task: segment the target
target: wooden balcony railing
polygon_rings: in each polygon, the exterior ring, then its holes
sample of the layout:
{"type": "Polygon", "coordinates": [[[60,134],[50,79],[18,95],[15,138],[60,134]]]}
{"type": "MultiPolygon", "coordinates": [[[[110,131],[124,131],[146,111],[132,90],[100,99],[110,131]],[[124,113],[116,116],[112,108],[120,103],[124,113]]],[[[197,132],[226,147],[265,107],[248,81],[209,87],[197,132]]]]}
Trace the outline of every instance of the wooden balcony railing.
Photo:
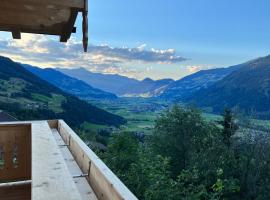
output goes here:
{"type": "Polygon", "coordinates": [[[48,122],[51,128],[56,128],[63,139],[65,143],[68,147],[74,158],[85,175],[90,185],[93,189],[98,199],[105,200],[138,200],[133,194],[119,179],[103,162],[77,135],[63,120],[57,120],[55,121],[50,121],[48,122]]]}
{"type": "Polygon", "coordinates": [[[104,163],[100,159],[78,136],[63,120],[52,120],[50,121],[10,122],[11,123],[0,124],[0,199],[3,200],[48,200],[52,199],[79,200],[138,200],[132,193],[104,163]]]}

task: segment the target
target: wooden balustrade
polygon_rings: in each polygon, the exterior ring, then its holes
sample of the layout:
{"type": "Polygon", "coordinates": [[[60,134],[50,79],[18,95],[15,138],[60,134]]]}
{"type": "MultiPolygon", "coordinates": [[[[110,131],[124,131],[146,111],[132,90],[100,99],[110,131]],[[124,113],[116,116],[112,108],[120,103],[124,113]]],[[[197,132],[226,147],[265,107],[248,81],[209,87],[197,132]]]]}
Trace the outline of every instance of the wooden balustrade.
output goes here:
{"type": "Polygon", "coordinates": [[[73,156],[75,160],[81,169],[83,173],[87,175],[86,177],[90,185],[93,189],[98,199],[103,200],[138,200],[133,194],[118,178],[100,159],[79,137],[63,120],[57,120],[55,121],[48,121],[49,125],[53,128],[57,129],[73,156]]]}
{"type": "Polygon", "coordinates": [[[26,200],[30,200],[32,194],[32,199],[80,199],[80,194],[76,187],[74,180],[74,175],[78,175],[78,177],[85,177],[96,198],[100,200],[138,200],[135,196],[83,141],[79,137],[63,120],[54,120],[50,121],[18,122],[16,123],[0,124],[0,199],[10,200],[15,199],[26,200]],[[73,157],[81,171],[83,174],[70,174],[68,168],[55,139],[52,133],[54,129],[62,138],[65,144],[63,148],[68,148],[73,157]],[[48,187],[53,193],[47,194],[48,187]],[[51,190],[57,186],[59,190],[51,190]],[[68,191],[63,193],[62,191],[68,191]]]}

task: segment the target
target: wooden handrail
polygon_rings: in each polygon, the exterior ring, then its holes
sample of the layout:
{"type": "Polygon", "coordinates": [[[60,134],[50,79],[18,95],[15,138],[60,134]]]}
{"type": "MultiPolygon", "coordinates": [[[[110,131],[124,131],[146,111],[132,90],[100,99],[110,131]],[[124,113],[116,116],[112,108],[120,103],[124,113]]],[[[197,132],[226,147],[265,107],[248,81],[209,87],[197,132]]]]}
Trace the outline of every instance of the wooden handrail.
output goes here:
{"type": "MultiPolygon", "coordinates": [[[[68,147],[74,158],[84,174],[89,175],[86,177],[90,185],[93,189],[98,199],[107,200],[138,200],[134,194],[122,183],[119,179],[102,161],[79,137],[63,120],[59,120],[57,129],[65,143],[65,144],[69,144],[68,147]]],[[[54,121],[50,121],[50,126],[55,125],[54,121]]]]}

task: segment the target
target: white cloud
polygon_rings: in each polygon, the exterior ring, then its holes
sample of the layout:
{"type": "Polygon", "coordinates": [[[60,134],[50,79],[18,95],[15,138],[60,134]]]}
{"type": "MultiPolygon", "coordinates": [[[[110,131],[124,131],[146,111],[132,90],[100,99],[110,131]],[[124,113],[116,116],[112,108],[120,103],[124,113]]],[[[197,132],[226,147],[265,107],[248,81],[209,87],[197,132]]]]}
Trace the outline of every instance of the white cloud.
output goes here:
{"type": "Polygon", "coordinates": [[[121,74],[126,73],[135,74],[136,70],[127,69],[127,65],[132,63],[158,64],[156,63],[169,64],[178,63],[187,60],[181,56],[177,55],[174,49],[153,49],[148,50],[146,44],[143,44],[137,47],[132,48],[124,47],[112,47],[107,44],[95,45],[89,45],[89,53],[83,53],[82,44],[73,38],[64,44],[53,38],[41,35],[22,34],[22,40],[11,40],[13,39],[0,40],[0,55],[7,56],[17,61],[43,67],[54,67],[71,68],[84,67],[92,71],[111,73],[119,73],[121,74]]]}

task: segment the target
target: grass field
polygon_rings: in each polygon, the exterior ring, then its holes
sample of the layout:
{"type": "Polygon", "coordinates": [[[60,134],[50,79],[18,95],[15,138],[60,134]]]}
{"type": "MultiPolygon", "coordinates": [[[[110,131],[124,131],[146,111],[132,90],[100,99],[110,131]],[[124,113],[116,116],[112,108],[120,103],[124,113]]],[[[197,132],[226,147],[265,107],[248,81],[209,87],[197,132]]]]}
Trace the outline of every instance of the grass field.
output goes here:
{"type": "MultiPolygon", "coordinates": [[[[127,124],[124,126],[122,126],[122,130],[130,131],[147,134],[151,134],[155,123],[156,118],[160,115],[160,113],[169,107],[168,102],[153,100],[155,99],[133,98],[121,98],[121,99],[110,101],[89,101],[93,104],[108,111],[122,116],[127,119],[127,124]]],[[[253,129],[259,130],[270,134],[270,120],[263,120],[253,119],[249,120],[252,125],[253,129]]],[[[223,117],[220,115],[209,113],[204,112],[202,115],[206,121],[210,121],[214,122],[221,121],[223,117]]],[[[100,128],[105,128],[103,127],[96,127],[92,125],[89,127],[93,127],[93,130],[96,130],[100,128]]],[[[244,127],[243,130],[246,129],[243,125],[240,125],[244,127]]]]}
{"type": "Polygon", "coordinates": [[[80,126],[86,130],[92,131],[96,133],[100,130],[108,127],[104,125],[100,125],[87,122],[85,122],[80,126]]]}
{"type": "Polygon", "coordinates": [[[208,121],[218,121],[222,120],[222,116],[220,115],[208,113],[202,113],[202,116],[208,121]]]}
{"type": "Polygon", "coordinates": [[[23,107],[24,108],[33,109],[38,108],[42,108],[51,110],[55,112],[55,113],[59,113],[63,112],[62,105],[62,103],[66,100],[64,96],[60,95],[54,94],[50,97],[45,96],[40,94],[32,93],[31,96],[33,98],[27,98],[23,95],[25,95],[25,91],[24,91],[29,84],[23,80],[18,78],[11,78],[8,80],[0,80],[0,102],[2,102],[17,103],[23,107]]]}
{"type": "Polygon", "coordinates": [[[63,112],[62,105],[62,103],[67,99],[64,96],[56,94],[52,94],[52,97],[48,97],[40,94],[33,93],[32,96],[33,99],[43,103],[48,106],[48,109],[54,111],[55,113],[59,113],[63,112]]]}
{"type": "Polygon", "coordinates": [[[165,102],[149,99],[139,98],[121,98],[121,99],[110,101],[89,101],[93,104],[108,111],[118,115],[122,116],[127,120],[127,124],[120,128],[125,131],[130,131],[147,134],[151,133],[154,126],[155,121],[157,117],[167,106],[165,102]]]}

